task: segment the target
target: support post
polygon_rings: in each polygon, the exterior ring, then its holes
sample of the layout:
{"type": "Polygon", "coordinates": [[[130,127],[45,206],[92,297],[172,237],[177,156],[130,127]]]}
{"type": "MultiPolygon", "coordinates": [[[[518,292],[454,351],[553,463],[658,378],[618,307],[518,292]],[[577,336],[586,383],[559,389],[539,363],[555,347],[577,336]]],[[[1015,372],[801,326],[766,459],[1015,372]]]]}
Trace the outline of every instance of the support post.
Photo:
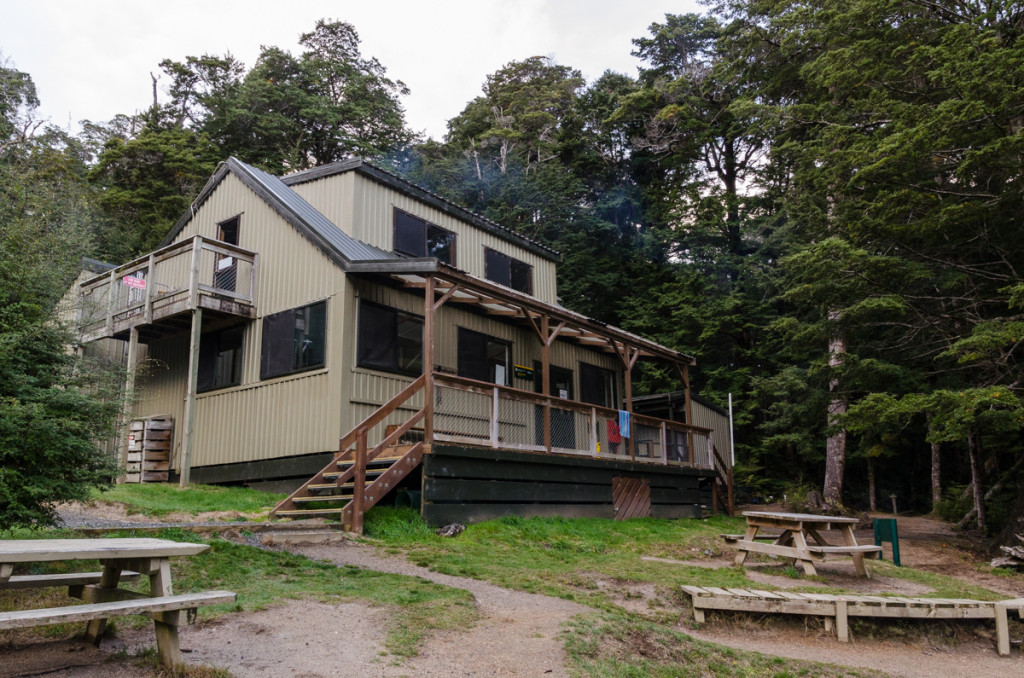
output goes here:
{"type": "Polygon", "coordinates": [[[598,455],[598,444],[597,415],[596,408],[591,408],[590,425],[590,449],[592,456],[597,457],[598,455]]]}
{"type": "Polygon", "coordinates": [[[493,389],[492,402],[492,410],[490,426],[490,443],[493,448],[497,448],[499,444],[499,389],[496,385],[493,389]]]}
{"type": "Polygon", "coordinates": [[[185,425],[184,440],[180,467],[179,484],[182,488],[188,487],[190,480],[190,472],[191,460],[194,444],[194,435],[196,404],[196,396],[198,377],[200,344],[202,320],[202,308],[197,306],[192,309],[192,322],[190,344],[188,378],[186,387],[185,410],[185,425]]]}
{"type": "Polygon", "coordinates": [[[198,289],[201,260],[201,253],[202,239],[200,235],[193,238],[189,286],[189,305],[194,308],[198,308],[198,289]]]}
{"type": "Polygon", "coordinates": [[[549,319],[546,314],[541,316],[542,352],[542,392],[545,398],[543,416],[543,438],[546,452],[550,454],[552,450],[551,419],[550,376],[550,352],[549,329],[549,319]]]}
{"type": "MultiPolygon", "coordinates": [[[[120,438],[121,448],[118,454],[118,466],[119,470],[118,483],[123,482],[127,461],[129,438],[131,434],[131,426],[132,404],[134,396],[138,348],[138,328],[133,325],[130,330],[128,348],[125,383],[121,411],[122,430],[120,438]]],[[[145,471],[140,466],[140,473],[145,471]]]]}
{"type": "Polygon", "coordinates": [[[635,349],[635,353],[632,352],[634,349],[624,345],[623,349],[626,357],[625,383],[626,409],[630,414],[631,418],[630,425],[630,435],[627,440],[629,454],[632,461],[636,461],[635,434],[636,423],[632,421],[633,410],[632,391],[632,369],[639,354],[639,349],[635,349]]]}
{"type": "Polygon", "coordinates": [[[118,281],[118,277],[116,273],[116,268],[109,273],[107,308],[107,314],[105,324],[106,329],[105,333],[109,338],[113,333],[113,317],[116,305],[116,301],[119,293],[118,281]]]}
{"type": "Polygon", "coordinates": [[[351,531],[357,534],[362,534],[363,526],[363,520],[367,450],[367,437],[368,433],[366,428],[362,428],[358,433],[355,460],[355,470],[353,480],[352,518],[351,531]]]}
{"type": "Polygon", "coordinates": [[[668,440],[666,423],[662,420],[660,427],[661,456],[663,465],[668,465],[668,440]]]}
{"type": "Polygon", "coordinates": [[[147,325],[152,323],[152,299],[153,289],[155,285],[155,255],[151,253],[148,258],[145,293],[144,294],[144,321],[147,325]]]}
{"type": "Polygon", "coordinates": [[[434,300],[435,278],[428,274],[426,279],[423,334],[423,366],[425,378],[424,387],[424,442],[428,445],[432,444],[434,431],[434,406],[435,402],[434,383],[434,343],[435,305],[434,300]]]}
{"type": "MultiPolygon", "coordinates": [[[[684,384],[685,414],[687,424],[693,426],[693,420],[692,407],[690,387],[689,364],[683,364],[681,371],[684,384]]],[[[694,448],[693,431],[688,429],[687,434],[688,445],[691,452],[691,466],[695,457],[693,453],[694,448]]],[[[710,455],[711,445],[709,440],[709,453],[710,455]]]]}

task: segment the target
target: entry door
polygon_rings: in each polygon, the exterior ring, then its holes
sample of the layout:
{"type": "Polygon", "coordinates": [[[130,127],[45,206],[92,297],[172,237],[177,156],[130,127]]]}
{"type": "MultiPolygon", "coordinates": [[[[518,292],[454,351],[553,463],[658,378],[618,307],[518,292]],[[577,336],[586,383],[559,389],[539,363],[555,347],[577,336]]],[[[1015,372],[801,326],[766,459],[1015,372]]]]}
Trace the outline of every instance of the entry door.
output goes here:
{"type": "MultiPolygon", "coordinates": [[[[575,449],[575,422],[573,413],[552,408],[551,417],[552,446],[569,449],[575,449]]],[[[573,372],[565,368],[551,366],[549,395],[564,399],[573,400],[573,372]]],[[[543,424],[543,406],[537,405],[535,409],[536,437],[536,444],[544,445],[543,424]]],[[[535,393],[543,393],[543,383],[542,364],[538,361],[534,361],[535,393]]]]}

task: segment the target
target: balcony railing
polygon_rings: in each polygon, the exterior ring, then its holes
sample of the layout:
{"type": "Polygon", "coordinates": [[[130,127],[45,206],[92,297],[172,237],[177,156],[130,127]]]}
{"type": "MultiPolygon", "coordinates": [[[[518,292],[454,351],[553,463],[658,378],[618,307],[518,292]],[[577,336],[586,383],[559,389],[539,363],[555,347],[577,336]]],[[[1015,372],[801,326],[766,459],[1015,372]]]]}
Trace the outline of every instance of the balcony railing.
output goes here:
{"type": "Polygon", "coordinates": [[[535,452],[547,452],[544,431],[544,408],[550,404],[550,430],[551,452],[602,458],[707,469],[716,469],[709,429],[632,413],[630,439],[620,436],[617,428],[619,412],[612,409],[453,376],[434,373],[433,437],[435,441],[535,452]]]}
{"type": "Polygon", "coordinates": [[[221,312],[248,317],[255,316],[258,254],[220,241],[195,236],[189,239],[160,249],[84,282],[80,287],[80,324],[84,341],[116,335],[133,325],[150,325],[162,319],[200,306],[221,312]]]}

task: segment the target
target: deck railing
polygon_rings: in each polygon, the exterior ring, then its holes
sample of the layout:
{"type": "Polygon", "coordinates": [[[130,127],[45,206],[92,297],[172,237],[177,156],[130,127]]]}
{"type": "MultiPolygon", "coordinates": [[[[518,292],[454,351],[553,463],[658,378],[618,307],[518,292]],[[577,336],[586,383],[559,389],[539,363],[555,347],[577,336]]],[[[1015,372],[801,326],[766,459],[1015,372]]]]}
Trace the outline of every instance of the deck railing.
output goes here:
{"type": "Polygon", "coordinates": [[[147,325],[157,319],[196,307],[202,295],[214,296],[238,307],[255,306],[257,261],[256,253],[219,241],[195,236],[179,243],[167,246],[84,282],[80,287],[80,326],[85,337],[111,336],[129,321],[147,325]]]}
{"type": "Polygon", "coordinates": [[[715,461],[711,454],[710,429],[633,414],[631,436],[626,438],[618,434],[618,411],[612,409],[449,375],[434,374],[434,440],[438,441],[534,452],[548,452],[544,436],[544,408],[550,406],[551,452],[556,453],[715,470],[715,461]]]}

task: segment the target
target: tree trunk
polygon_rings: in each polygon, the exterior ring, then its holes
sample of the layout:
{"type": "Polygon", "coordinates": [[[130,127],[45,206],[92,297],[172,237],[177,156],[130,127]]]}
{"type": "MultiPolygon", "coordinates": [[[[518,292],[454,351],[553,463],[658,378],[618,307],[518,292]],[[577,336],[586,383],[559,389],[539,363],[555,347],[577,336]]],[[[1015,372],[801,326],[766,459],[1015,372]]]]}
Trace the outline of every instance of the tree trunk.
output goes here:
{"type": "Polygon", "coordinates": [[[876,487],[875,464],[873,458],[868,457],[867,461],[868,467],[869,497],[869,510],[873,512],[877,510],[876,495],[876,487]]]}
{"type": "Polygon", "coordinates": [[[986,526],[986,521],[984,505],[984,497],[982,493],[981,467],[979,459],[981,451],[981,447],[980,434],[976,431],[968,435],[968,443],[970,462],[972,484],[972,490],[974,501],[974,509],[979,530],[984,533],[986,526]]]}
{"type": "MultiPolygon", "coordinates": [[[[846,445],[846,429],[841,429],[828,436],[826,443],[826,465],[823,495],[827,504],[839,507],[842,503],[842,495],[846,445]]],[[[847,411],[847,402],[839,390],[840,385],[837,370],[842,363],[842,356],[845,352],[845,340],[837,327],[829,342],[829,362],[832,373],[829,383],[829,388],[832,398],[828,406],[827,423],[830,428],[837,425],[840,417],[847,411]]],[[[838,311],[830,311],[829,320],[838,321],[840,315],[838,311]]]]}
{"type": "MultiPolygon", "coordinates": [[[[932,498],[932,511],[936,512],[942,499],[941,476],[940,470],[941,464],[940,449],[940,443],[931,442],[931,476],[932,498]]],[[[927,416],[929,434],[932,434],[932,420],[933,416],[930,412],[927,416]]]]}

